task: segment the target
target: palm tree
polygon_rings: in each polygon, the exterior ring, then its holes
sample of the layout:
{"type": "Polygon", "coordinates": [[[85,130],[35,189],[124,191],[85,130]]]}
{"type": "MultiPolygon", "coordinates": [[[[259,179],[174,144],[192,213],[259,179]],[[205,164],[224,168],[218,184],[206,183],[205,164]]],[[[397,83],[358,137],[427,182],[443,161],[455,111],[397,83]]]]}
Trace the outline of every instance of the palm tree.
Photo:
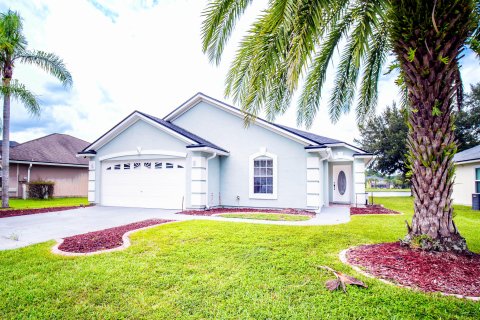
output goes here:
{"type": "MultiPolygon", "coordinates": [[[[247,112],[246,121],[252,120],[262,109],[270,120],[286,111],[299,84],[303,82],[297,108],[297,122],[309,127],[317,114],[328,68],[336,51],[341,50],[340,60],[336,65],[336,74],[328,108],[332,120],[337,121],[342,114],[349,112],[357,95],[355,112],[360,123],[376,109],[378,81],[389,54],[396,60],[389,68],[400,70],[397,82],[403,90],[405,103],[410,106],[408,121],[410,127],[408,141],[414,200],[414,216],[404,244],[418,243],[426,250],[450,250],[460,252],[468,252],[465,240],[459,233],[452,219],[453,211],[451,196],[454,176],[453,156],[456,150],[451,113],[454,103],[461,104],[460,60],[467,45],[478,54],[480,39],[479,24],[480,0],[272,0],[253,24],[241,42],[226,78],[226,93],[247,112]]],[[[212,62],[219,64],[225,47],[238,19],[253,0],[211,0],[205,10],[202,30],[203,50],[212,62]]]]}
{"type": "Polygon", "coordinates": [[[9,177],[10,109],[11,97],[21,102],[31,114],[38,115],[40,112],[40,108],[37,98],[22,84],[12,78],[15,65],[16,62],[36,65],[60,80],[64,86],[70,86],[72,83],[72,77],[61,59],[54,54],[41,51],[31,51],[27,49],[27,42],[25,37],[22,32],[22,20],[18,13],[9,10],[7,13],[0,14],[0,73],[2,77],[1,94],[3,97],[3,132],[2,155],[2,207],[5,208],[9,207],[9,197],[8,193],[9,185],[9,177]]]}

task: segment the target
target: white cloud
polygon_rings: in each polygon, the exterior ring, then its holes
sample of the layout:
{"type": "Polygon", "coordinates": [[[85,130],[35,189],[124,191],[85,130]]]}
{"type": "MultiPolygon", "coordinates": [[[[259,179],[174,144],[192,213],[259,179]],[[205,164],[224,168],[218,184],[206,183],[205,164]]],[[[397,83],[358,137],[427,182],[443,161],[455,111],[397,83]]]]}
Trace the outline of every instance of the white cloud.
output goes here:
{"type": "MultiPolygon", "coordinates": [[[[207,58],[201,51],[201,13],[207,1],[189,0],[130,0],[126,1],[72,0],[24,0],[10,3],[11,9],[19,11],[24,19],[24,28],[31,48],[54,52],[63,58],[74,78],[74,87],[67,93],[53,91],[46,85],[56,81],[39,70],[28,66],[17,66],[15,76],[47,101],[44,114],[38,119],[31,119],[21,106],[13,105],[12,123],[19,121],[18,130],[12,132],[12,139],[24,141],[60,130],[86,140],[93,141],[135,109],[158,116],[163,116],[195,93],[201,91],[222,100],[231,101],[223,98],[224,80],[229,65],[239,41],[254,18],[266,4],[266,0],[254,3],[240,23],[226,51],[221,65],[217,67],[209,63],[207,58]],[[30,121],[31,128],[25,128],[30,121]]],[[[324,107],[320,110],[311,130],[317,133],[351,142],[358,133],[353,112],[345,116],[335,125],[330,122],[326,108],[334,72],[332,67],[324,96],[324,107]]],[[[391,76],[380,81],[379,111],[398,96],[391,76]]],[[[475,71],[478,62],[467,56],[463,72],[466,85],[479,81],[475,71]]],[[[292,126],[296,125],[295,104],[287,113],[277,119],[280,123],[292,126]]]]}

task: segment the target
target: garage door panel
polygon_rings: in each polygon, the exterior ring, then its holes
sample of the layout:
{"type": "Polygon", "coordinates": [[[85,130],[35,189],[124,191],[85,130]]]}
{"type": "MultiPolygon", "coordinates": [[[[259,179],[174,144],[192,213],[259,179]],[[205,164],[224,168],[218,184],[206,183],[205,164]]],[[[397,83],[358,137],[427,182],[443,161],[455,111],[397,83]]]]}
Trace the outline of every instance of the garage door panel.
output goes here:
{"type": "Polygon", "coordinates": [[[105,161],[102,165],[102,192],[101,201],[102,205],[115,206],[142,207],[181,209],[185,191],[185,159],[156,159],[146,161],[105,161]]]}

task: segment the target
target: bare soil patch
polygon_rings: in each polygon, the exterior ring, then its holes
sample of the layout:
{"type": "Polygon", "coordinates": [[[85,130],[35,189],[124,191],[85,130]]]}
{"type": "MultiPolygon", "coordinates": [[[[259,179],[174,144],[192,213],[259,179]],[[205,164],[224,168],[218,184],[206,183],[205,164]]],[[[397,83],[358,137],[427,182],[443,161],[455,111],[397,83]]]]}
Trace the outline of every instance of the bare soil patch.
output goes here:
{"type": "Polygon", "coordinates": [[[111,249],[122,246],[123,242],[122,238],[124,234],[130,231],[150,226],[171,222],[173,220],[151,219],[107,229],[83,234],[65,238],[62,244],[58,248],[59,250],[67,252],[78,253],[88,253],[103,250],[111,249]]]}
{"type": "Polygon", "coordinates": [[[293,209],[267,209],[245,208],[211,208],[213,209],[199,210],[188,210],[176,213],[178,214],[182,214],[202,216],[209,216],[228,213],[259,213],[280,214],[303,215],[305,215],[312,217],[316,216],[315,212],[305,210],[293,209]]]}
{"type": "Polygon", "coordinates": [[[54,207],[46,208],[24,209],[12,209],[0,210],[0,218],[28,215],[35,214],[47,213],[52,212],[62,211],[74,209],[83,208],[91,206],[92,205],[83,205],[81,206],[74,206],[54,207]]]}
{"type": "Polygon", "coordinates": [[[360,246],[349,250],[346,255],[348,263],[354,265],[379,278],[427,292],[440,292],[450,294],[474,297],[480,297],[480,254],[462,255],[446,252],[427,252],[403,247],[397,242],[360,246]]]}
{"type": "Polygon", "coordinates": [[[390,214],[394,215],[397,214],[401,214],[400,212],[389,209],[386,208],[380,205],[374,204],[372,205],[368,205],[365,207],[351,207],[350,210],[350,214],[353,215],[367,215],[386,214],[390,214]]]}

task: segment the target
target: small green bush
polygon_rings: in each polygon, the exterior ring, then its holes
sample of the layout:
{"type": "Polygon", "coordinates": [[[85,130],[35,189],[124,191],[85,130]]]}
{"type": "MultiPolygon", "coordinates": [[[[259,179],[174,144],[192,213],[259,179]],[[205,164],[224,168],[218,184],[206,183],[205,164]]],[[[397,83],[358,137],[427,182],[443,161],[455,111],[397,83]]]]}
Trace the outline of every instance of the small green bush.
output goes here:
{"type": "Polygon", "coordinates": [[[54,182],[50,181],[45,181],[39,180],[37,181],[31,181],[28,185],[28,194],[30,198],[43,199],[53,198],[54,188],[54,182]]]}

